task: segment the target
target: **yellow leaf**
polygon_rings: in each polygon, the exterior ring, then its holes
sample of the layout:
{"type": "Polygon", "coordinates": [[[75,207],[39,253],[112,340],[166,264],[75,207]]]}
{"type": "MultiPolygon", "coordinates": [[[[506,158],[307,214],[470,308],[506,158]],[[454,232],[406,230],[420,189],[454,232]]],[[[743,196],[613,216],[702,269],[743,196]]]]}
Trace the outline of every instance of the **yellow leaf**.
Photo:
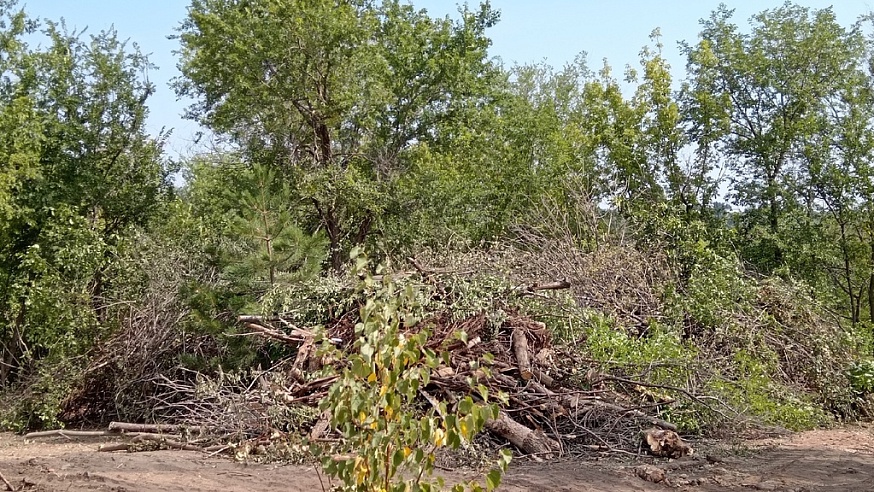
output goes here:
{"type": "Polygon", "coordinates": [[[380,396],[384,396],[387,393],[388,389],[386,385],[383,385],[380,390],[380,396]]]}
{"type": "Polygon", "coordinates": [[[409,457],[412,452],[412,449],[409,447],[404,447],[403,452],[405,458],[409,457]]]}
{"type": "Polygon", "coordinates": [[[435,446],[440,447],[444,446],[445,440],[445,432],[441,429],[436,429],[434,432],[434,442],[435,446]]]}
{"type": "Polygon", "coordinates": [[[387,419],[390,420],[392,419],[393,413],[393,408],[389,406],[385,408],[385,414],[387,419]]]}
{"type": "Polygon", "coordinates": [[[462,435],[466,438],[468,438],[468,431],[467,424],[465,420],[460,420],[459,423],[459,428],[462,435]]]}
{"type": "Polygon", "coordinates": [[[361,485],[365,481],[367,477],[368,468],[363,458],[359,457],[356,457],[354,469],[355,471],[355,480],[357,485],[361,485]]]}
{"type": "Polygon", "coordinates": [[[373,372],[368,376],[367,381],[371,383],[376,381],[377,380],[377,376],[375,372],[373,372]]]}
{"type": "Polygon", "coordinates": [[[365,412],[361,411],[359,415],[359,421],[363,423],[365,420],[367,416],[366,416],[365,412]]]}

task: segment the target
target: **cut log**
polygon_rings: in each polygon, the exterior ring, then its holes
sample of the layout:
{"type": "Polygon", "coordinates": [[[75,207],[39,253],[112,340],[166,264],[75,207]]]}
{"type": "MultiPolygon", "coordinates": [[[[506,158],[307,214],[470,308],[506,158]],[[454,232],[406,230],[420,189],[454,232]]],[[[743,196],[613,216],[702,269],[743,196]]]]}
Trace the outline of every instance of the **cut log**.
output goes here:
{"type": "Polygon", "coordinates": [[[560,447],[559,443],[547,436],[541,430],[533,430],[515,421],[502,411],[497,418],[486,422],[486,427],[491,431],[510,441],[511,443],[526,454],[531,454],[547,459],[551,458],[560,451],[560,447]]]}
{"type": "Polygon", "coordinates": [[[529,357],[529,350],[526,331],[520,327],[515,327],[512,332],[511,337],[511,342],[517,362],[521,377],[524,380],[530,380],[532,377],[531,365],[529,357]]]}

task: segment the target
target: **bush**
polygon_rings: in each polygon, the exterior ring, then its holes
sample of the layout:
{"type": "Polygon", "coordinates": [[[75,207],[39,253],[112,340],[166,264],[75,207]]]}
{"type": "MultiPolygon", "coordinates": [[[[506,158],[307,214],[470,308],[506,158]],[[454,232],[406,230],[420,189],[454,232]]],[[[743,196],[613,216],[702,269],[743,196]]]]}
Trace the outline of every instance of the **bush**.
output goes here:
{"type": "MultiPolygon", "coordinates": [[[[365,275],[361,288],[372,292],[360,312],[360,321],[355,327],[355,341],[343,369],[319,407],[330,412],[332,426],[339,429],[344,438],[341,443],[328,449],[317,449],[326,472],[343,483],[342,491],[437,491],[445,485],[441,477],[432,480],[436,450],[445,447],[457,448],[470,442],[483,428],[486,420],[497,417],[497,405],[489,403],[489,393],[483,386],[477,387],[478,404],[470,395],[459,401],[455,409],[448,408],[445,402],[437,402],[424,412],[416,404],[420,389],[427,385],[432,371],[441,363],[441,356],[426,347],[429,335],[425,329],[409,333],[419,320],[412,315],[418,297],[411,287],[400,289],[387,277],[378,282],[364,272],[367,262],[358,256],[355,269],[365,275]]],[[[485,490],[495,490],[509,462],[510,454],[503,454],[498,466],[487,475],[485,490]]],[[[326,341],[323,352],[334,359],[344,356],[326,341]]],[[[453,490],[484,490],[479,484],[472,482],[465,485],[456,485],[453,490]]]]}

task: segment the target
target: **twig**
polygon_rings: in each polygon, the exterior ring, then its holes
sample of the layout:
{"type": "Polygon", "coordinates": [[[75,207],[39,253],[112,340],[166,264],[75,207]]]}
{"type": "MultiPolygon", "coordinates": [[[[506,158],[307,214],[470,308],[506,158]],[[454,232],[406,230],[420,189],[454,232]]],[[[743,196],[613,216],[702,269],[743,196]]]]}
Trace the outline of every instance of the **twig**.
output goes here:
{"type": "Polygon", "coordinates": [[[687,390],[676,386],[645,382],[632,380],[617,376],[609,375],[601,375],[599,381],[613,381],[645,387],[655,388],[678,392],[684,395],[708,409],[716,413],[725,419],[730,420],[728,416],[703,401],[703,398],[712,398],[721,403],[723,403],[718,398],[710,397],[698,396],[687,390]]]}
{"type": "MultiPolygon", "coordinates": [[[[268,328],[259,324],[249,322],[244,325],[260,336],[270,339],[276,340],[295,347],[313,337],[313,334],[309,331],[297,328],[291,330],[291,335],[285,333],[274,329],[268,328]]],[[[247,318],[242,316],[239,318],[247,318]]]]}
{"type": "Polygon", "coordinates": [[[119,444],[103,446],[98,450],[101,452],[106,452],[123,450],[132,451],[131,444],[149,441],[163,444],[171,448],[189,451],[203,451],[202,447],[189,444],[166,438],[166,436],[150,434],[142,434],[137,436],[128,444],[119,444]]]}
{"type": "Polygon", "coordinates": [[[602,452],[606,452],[623,454],[635,457],[639,455],[636,453],[603,445],[594,444],[592,445],[581,445],[581,447],[592,450],[602,452]]]}
{"type": "Polygon", "coordinates": [[[13,492],[16,490],[1,472],[0,473],[0,477],[5,485],[7,489],[7,491],[13,492]]]}
{"type": "Polygon", "coordinates": [[[213,457],[231,448],[231,445],[221,445],[219,446],[212,446],[203,449],[204,452],[208,452],[207,458],[213,457]]]}

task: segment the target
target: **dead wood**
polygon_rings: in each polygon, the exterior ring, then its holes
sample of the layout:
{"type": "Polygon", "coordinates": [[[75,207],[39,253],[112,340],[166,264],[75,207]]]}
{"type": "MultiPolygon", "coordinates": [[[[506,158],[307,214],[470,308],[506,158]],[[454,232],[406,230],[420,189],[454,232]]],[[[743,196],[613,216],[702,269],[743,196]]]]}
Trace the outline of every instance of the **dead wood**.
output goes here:
{"type": "Polygon", "coordinates": [[[178,432],[183,427],[179,425],[159,424],[142,424],[122,422],[111,422],[108,426],[108,431],[113,432],[127,431],[128,432],[155,433],[155,434],[172,433],[178,432]]]}
{"type": "Polygon", "coordinates": [[[113,444],[101,446],[98,450],[100,452],[111,452],[124,450],[130,452],[145,450],[135,445],[137,444],[148,442],[156,443],[160,446],[165,446],[171,449],[190,451],[204,451],[202,447],[178,441],[173,439],[169,439],[165,436],[152,434],[140,434],[135,437],[128,443],[113,444]]]}
{"type": "Polygon", "coordinates": [[[558,386],[557,382],[547,373],[541,369],[535,366],[531,368],[532,376],[533,374],[534,379],[549,388],[554,388],[558,386]]]}
{"type": "Polygon", "coordinates": [[[683,441],[677,433],[673,431],[661,429],[648,429],[641,432],[641,439],[645,447],[653,456],[671,458],[677,459],[694,453],[693,448],[683,441]]]}
{"type": "Polygon", "coordinates": [[[57,430],[33,432],[29,433],[24,436],[27,439],[31,439],[45,437],[94,437],[117,436],[119,432],[109,431],[80,431],[59,429],[57,430]]]}
{"type": "MultiPolygon", "coordinates": [[[[295,328],[291,330],[290,334],[252,322],[246,322],[245,326],[255,334],[265,338],[277,341],[296,347],[304,342],[308,339],[313,337],[312,333],[308,331],[295,328]]],[[[242,316],[239,318],[249,318],[249,316],[242,316]]]]}
{"type": "Polygon", "coordinates": [[[98,448],[98,452],[108,452],[121,451],[123,450],[128,452],[130,445],[129,443],[116,443],[114,444],[110,444],[102,445],[98,448]]]}
{"type": "Polygon", "coordinates": [[[533,430],[513,420],[505,412],[501,411],[496,419],[490,420],[486,422],[486,427],[490,430],[510,441],[516,447],[526,453],[535,455],[546,458],[550,458],[559,453],[560,449],[559,443],[549,437],[541,430],[533,430]]]}
{"type": "Polygon", "coordinates": [[[598,408],[606,409],[618,413],[630,415],[634,417],[667,430],[676,432],[678,429],[676,425],[659,418],[648,415],[637,409],[631,409],[612,403],[601,400],[590,399],[592,400],[586,400],[585,405],[598,408]]]}
{"type": "Polygon", "coordinates": [[[0,479],[5,485],[7,490],[11,492],[15,491],[16,490],[1,472],[0,473],[0,479]]]}
{"type": "MultiPolygon", "coordinates": [[[[459,320],[447,311],[422,321],[429,333],[427,348],[446,355],[441,365],[431,371],[428,384],[420,389],[419,398],[440,412],[452,412],[455,405],[471,391],[471,382],[484,386],[490,395],[505,395],[499,416],[485,425],[490,432],[510,442],[523,453],[538,458],[554,457],[574,449],[590,452],[630,452],[638,447],[640,430],[646,425],[676,431],[676,426],[655,416],[664,406],[637,407],[617,392],[635,381],[616,376],[615,385],[600,384],[607,380],[597,363],[576,358],[567,366],[557,362],[567,362],[552,344],[551,333],[544,323],[511,311],[497,327],[486,313],[476,313],[459,320]],[[485,354],[490,354],[488,365],[483,363],[485,354]],[[466,333],[466,338],[457,337],[458,332],[466,333]]],[[[289,430],[275,420],[276,408],[317,407],[338,376],[315,377],[323,367],[343,368],[346,363],[341,354],[334,360],[321,360],[316,349],[321,342],[311,331],[299,328],[281,315],[269,316],[241,316],[237,319],[255,335],[285,344],[296,350],[282,365],[257,375],[259,382],[240,386],[222,386],[222,380],[198,375],[193,380],[217,383],[220,389],[208,400],[200,396],[193,382],[159,381],[166,391],[164,419],[205,426],[212,433],[198,441],[203,445],[225,445],[229,442],[250,442],[272,435],[276,429],[289,430]],[[217,429],[226,429],[224,436],[217,435],[217,429]]],[[[340,340],[338,348],[350,347],[358,314],[352,311],[337,314],[333,321],[325,324],[324,340],[340,340]]],[[[312,412],[304,425],[311,441],[334,441],[328,413],[312,412]]],[[[515,291],[522,294],[570,287],[571,282],[526,283],[515,291]]],[[[412,259],[418,273],[428,282],[440,283],[439,274],[456,272],[428,268],[412,259]]]]}
{"type": "Polygon", "coordinates": [[[511,336],[511,341],[519,370],[521,378],[524,380],[529,380],[532,376],[531,364],[528,355],[529,349],[527,341],[527,335],[522,327],[514,327],[511,336]]]}
{"type": "Polygon", "coordinates": [[[564,279],[556,281],[541,283],[536,283],[525,286],[522,286],[516,289],[527,293],[532,294],[538,291],[549,290],[557,290],[570,289],[572,286],[568,280],[564,279]]]}

